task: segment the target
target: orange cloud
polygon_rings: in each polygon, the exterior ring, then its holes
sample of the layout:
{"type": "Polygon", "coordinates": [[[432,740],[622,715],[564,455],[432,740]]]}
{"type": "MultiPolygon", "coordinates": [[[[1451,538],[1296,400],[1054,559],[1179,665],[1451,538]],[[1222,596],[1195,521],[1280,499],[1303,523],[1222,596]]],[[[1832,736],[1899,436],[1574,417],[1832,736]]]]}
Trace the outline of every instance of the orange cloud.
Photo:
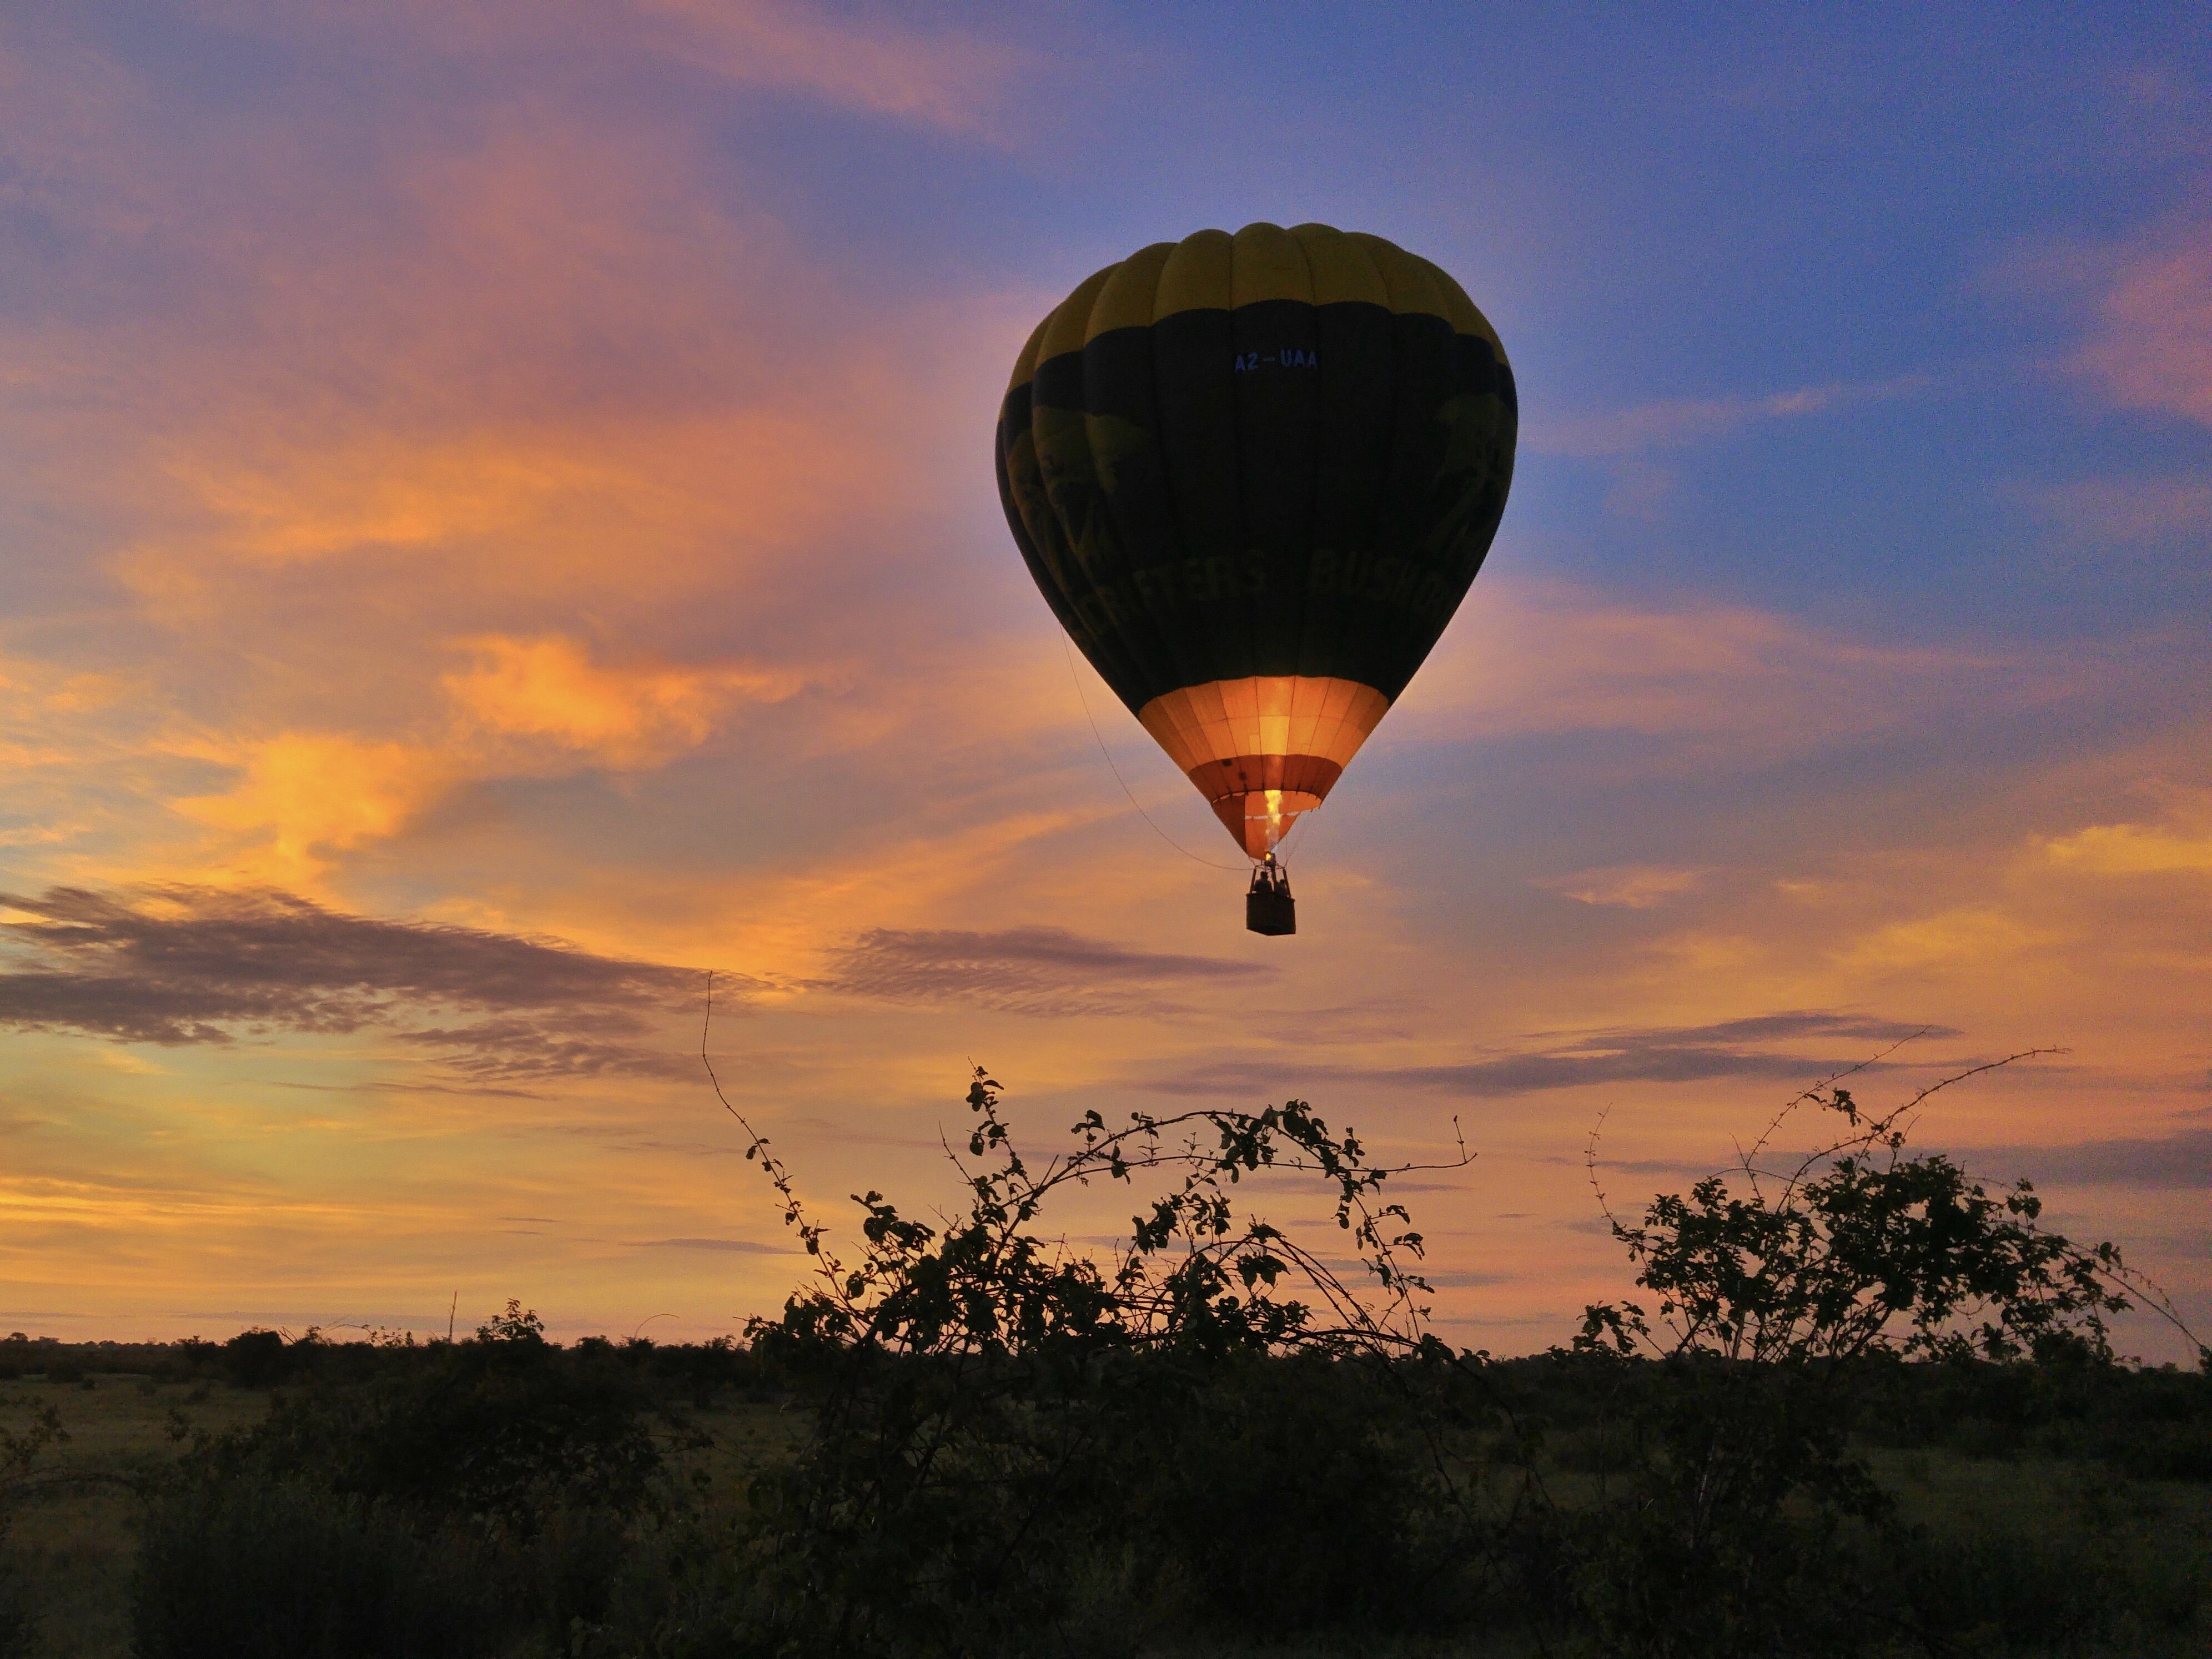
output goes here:
{"type": "MultiPolygon", "coordinates": [[[[76,804],[0,836],[45,847],[98,799],[116,833],[106,852],[139,876],[232,874],[304,883],[416,823],[436,802],[474,780],[650,768],[707,739],[735,708],[787,698],[802,681],[836,680],[833,714],[787,735],[798,745],[883,747],[932,698],[968,731],[1027,707],[935,684],[926,695],[883,696],[906,659],[944,650],[927,625],[952,516],[988,496],[988,474],[951,409],[990,407],[1031,297],[871,298],[726,189],[707,188],[683,132],[646,120],[583,130],[549,105],[508,106],[470,133],[408,125],[335,202],[315,161],[219,120],[189,162],[160,143],[130,77],[90,55],[42,64],[46,89],[19,112],[50,173],[31,185],[79,234],[106,234],[80,203],[125,216],[142,200],[167,210],[140,225],[175,276],[152,304],[76,313],[35,330],[0,324],[0,362],[25,466],[58,513],[98,521],[110,555],[82,574],[94,645],[131,631],[129,707],[101,719],[0,690],[0,751],[67,774],[76,804]],[[212,763],[237,774],[228,789],[177,772],[212,763]],[[190,211],[216,177],[252,184],[190,211]],[[83,760],[128,756],[88,789],[83,760]],[[179,844],[170,808],[212,837],[179,844]],[[477,660],[455,671],[453,639],[474,642],[477,660]],[[89,125],[73,112],[81,93],[103,113],[89,125]]],[[[779,41],[761,73],[786,85],[850,33],[772,6],[632,33],[779,41]]],[[[854,82],[842,95],[924,111],[931,85],[973,103],[990,70],[947,35],[907,64],[908,89],[854,82]]],[[[337,11],[297,27],[352,27],[337,11]]]]}
{"type": "Polygon", "coordinates": [[[556,636],[521,641],[494,635],[461,642],[478,657],[474,666],[444,677],[445,688],[465,716],[492,733],[544,738],[623,769],[657,764],[707,739],[730,704],[738,700],[778,702],[794,694],[802,682],[794,672],[730,666],[688,669],[647,664],[611,667],[594,664],[577,641],[556,636]]]}
{"type": "Polygon", "coordinates": [[[257,880],[310,884],[337,855],[397,836],[459,786],[503,777],[557,776],[595,765],[630,771],[658,766],[709,738],[733,703],[787,699],[803,684],[795,673],[731,665],[685,668],[651,663],[603,665],[569,638],[489,636],[460,642],[477,657],[472,665],[442,677],[452,719],[442,735],[384,738],[343,732],[295,731],[234,744],[204,738],[183,740],[181,750],[240,769],[240,781],[224,793],[179,799],[175,809],[196,821],[248,839],[215,855],[223,869],[257,880]]]}
{"type": "MultiPolygon", "coordinates": [[[[762,581],[817,590],[824,550],[882,567],[914,544],[915,525],[988,495],[988,476],[954,409],[990,408],[1036,296],[881,294],[881,273],[826,264],[766,211],[729,191],[693,133],[647,120],[584,131],[558,107],[513,106],[465,137],[431,125],[408,127],[334,203],[313,159],[220,125],[187,161],[162,145],[143,108],[93,64],[19,113],[50,170],[28,187],[82,238],[111,236],[77,204],[150,198],[170,211],[134,231],[175,276],[140,304],[0,327],[0,374],[23,391],[21,470],[58,501],[99,503],[122,576],[167,619],[244,619],[273,579],[305,564],[385,568],[372,603],[348,605],[349,629],[392,613],[409,595],[570,603],[615,594],[627,611],[762,581]],[[93,143],[70,107],[81,93],[106,115],[93,143]],[[252,185],[191,210],[219,176],[252,185]],[[785,567],[804,554],[805,580],[787,581],[785,567]]],[[[743,8],[634,33],[805,35],[799,13],[743,8]]],[[[486,605],[434,629],[440,635],[517,625],[486,605]]],[[[975,108],[974,87],[961,82],[947,103],[975,108]]],[[[821,24],[824,64],[844,36],[821,24]]],[[[907,72],[929,84],[925,51],[907,72]]],[[[372,585],[355,568],[331,580],[372,585]]]]}
{"type": "Polygon", "coordinates": [[[2044,850],[2051,862],[2089,873],[2115,876],[2167,873],[2212,874],[2212,832],[2199,830],[2193,832],[2172,826],[2116,823],[2094,826],[2044,842],[2044,850]]]}
{"type": "Polygon", "coordinates": [[[0,762],[15,768],[67,764],[82,757],[80,745],[86,718],[113,708],[127,689],[121,677],[110,673],[79,672],[20,659],[0,658],[0,762]]]}
{"type": "Polygon", "coordinates": [[[863,856],[842,855],[805,860],[772,880],[727,896],[725,913],[713,919],[712,931],[767,978],[796,978],[818,973],[826,955],[870,927],[913,927],[950,914],[988,915],[993,886],[1027,885],[1033,867],[1045,861],[1072,831],[1101,815],[1098,808],[1006,812],[944,836],[904,839],[863,856]]]}
{"type": "MultiPolygon", "coordinates": [[[[241,559],[279,563],[368,549],[412,550],[525,529],[544,523],[580,498],[638,484],[602,456],[585,457],[556,438],[532,447],[509,435],[477,433],[439,444],[410,443],[392,436],[372,436],[337,450],[320,445],[264,451],[261,456],[181,455],[165,470],[191,494],[216,527],[212,547],[241,559]]],[[[139,557],[160,556],[149,548],[139,557]]]]}
{"type": "Polygon", "coordinates": [[[1849,975],[1880,975],[1971,962],[1981,971],[2002,977],[2023,974],[2022,957],[2032,950],[2061,942],[2064,935],[2057,930],[2035,926],[2000,907],[1968,905],[1888,923],[1852,940],[1837,953],[1838,963],[1849,975]]]}
{"type": "Polygon", "coordinates": [[[435,750],[394,741],[373,741],[340,734],[290,732],[247,744],[240,757],[245,775],[238,786],[226,794],[179,800],[177,810],[213,826],[255,836],[260,844],[242,866],[241,872],[255,879],[299,882],[323,868],[324,856],[391,836],[450,788],[459,772],[454,759],[435,750]]]}
{"type": "Polygon", "coordinates": [[[412,568],[435,560],[440,584],[542,598],[616,590],[636,600],[744,581],[844,528],[929,501],[933,481],[872,428],[865,387],[848,387],[854,408],[744,410],[670,420],[635,414],[615,424],[557,427],[535,423],[422,436],[367,430],[344,421],[322,437],[270,427],[170,462],[167,471],[188,489],[204,528],[143,541],[119,562],[126,580],[148,594],[171,591],[180,580],[201,595],[251,599],[267,566],[353,557],[390,568],[393,586],[421,580],[412,568]]]}

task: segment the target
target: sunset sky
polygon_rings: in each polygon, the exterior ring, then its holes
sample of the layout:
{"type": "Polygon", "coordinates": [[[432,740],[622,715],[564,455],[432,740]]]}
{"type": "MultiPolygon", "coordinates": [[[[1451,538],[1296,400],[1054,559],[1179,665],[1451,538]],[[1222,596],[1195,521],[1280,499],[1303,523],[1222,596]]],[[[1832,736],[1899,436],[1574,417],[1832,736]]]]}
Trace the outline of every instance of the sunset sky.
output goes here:
{"type": "MultiPolygon", "coordinates": [[[[2118,1242],[2212,1329],[2212,29],[2193,5],[1780,9],[1405,6],[806,6],[790,0],[298,0],[0,9],[0,1328],[75,1338],[471,1324],[515,1296],[556,1333],[711,1336],[777,1306],[802,1267],[697,1060],[708,969],[722,1080],[833,1220],[869,1185],[921,1210],[955,1195],[938,1143],[981,1062],[1037,1147],[1079,1115],[1306,1099],[1392,1158],[1434,1159],[1464,1131],[1474,1165],[1411,1182],[1446,1336],[1504,1353],[1565,1340],[1585,1301],[1628,1288],[1583,1169],[1593,1126],[1616,1202],[1695,1180],[1802,1086],[1925,1030],[1855,1081],[1875,1103],[2016,1050],[2059,1049],[1932,1098],[1920,1134],[1992,1177],[2034,1176],[2062,1230],[2118,1242]],[[1385,235],[1456,275],[1504,337],[1522,400],[1516,483],[1492,556],[1437,652],[1291,849],[1300,933],[1246,933],[1236,854],[1212,813],[1061,636],[1007,535],[990,466],[998,397],[1030,327],[1087,274],[1146,243],[1258,221],[1319,221],[1385,235]]],[[[1103,1240],[1133,1207],[1109,1192],[1066,1224],[1103,1240]]],[[[1293,1224],[1323,1206],[1280,1187],[1258,1201],[1293,1224]]],[[[2139,1321],[2123,1346],[2166,1358],[2175,1345],[2139,1321]]]]}

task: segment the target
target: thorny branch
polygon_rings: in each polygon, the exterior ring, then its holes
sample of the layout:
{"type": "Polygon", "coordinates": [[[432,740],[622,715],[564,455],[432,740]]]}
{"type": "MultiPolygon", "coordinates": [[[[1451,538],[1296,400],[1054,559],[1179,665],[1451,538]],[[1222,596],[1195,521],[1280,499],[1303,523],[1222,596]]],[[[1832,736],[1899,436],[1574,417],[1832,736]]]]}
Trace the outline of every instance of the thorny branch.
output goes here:
{"type": "Polygon", "coordinates": [[[815,1263],[816,1290],[787,1306],[785,1328],[798,1320],[818,1334],[903,1352],[1009,1352],[1051,1334],[1133,1348],[1189,1339],[1404,1354],[1424,1347],[1431,1287],[1417,1268],[1425,1246],[1406,1207],[1382,1194],[1389,1176],[1463,1168],[1474,1159],[1454,1119],[1458,1156],[1446,1162],[1376,1165],[1352,1128],[1336,1134],[1300,1100],[1252,1112],[1201,1109],[1162,1116],[1135,1110],[1118,1127],[1091,1109],[1070,1127],[1076,1146],[1033,1164],[1016,1147],[994,1079],[976,1067],[966,1102],[974,1115],[963,1157],[948,1143],[945,1151],[968,1192],[969,1212],[939,1228],[904,1217],[877,1191],[854,1196],[864,1212],[864,1255],[850,1267],[827,1246],[827,1227],[810,1217],[785,1164],[721,1088],[708,1052],[713,987],[709,974],[700,1054],[719,1101],[746,1134],[746,1158],[763,1168],[785,1218],[815,1263]],[[1258,1216],[1239,1216],[1229,1189],[1260,1172],[1319,1176],[1334,1194],[1334,1219],[1383,1293],[1379,1311],[1350,1287],[1325,1259],[1258,1216]],[[1127,1185],[1151,1171],[1176,1172],[1181,1179],[1132,1219],[1131,1234],[1107,1266],[1026,1231],[1058,1190],[1103,1177],[1127,1185]],[[1274,1295],[1285,1279],[1302,1281],[1316,1305],[1274,1295]]]}

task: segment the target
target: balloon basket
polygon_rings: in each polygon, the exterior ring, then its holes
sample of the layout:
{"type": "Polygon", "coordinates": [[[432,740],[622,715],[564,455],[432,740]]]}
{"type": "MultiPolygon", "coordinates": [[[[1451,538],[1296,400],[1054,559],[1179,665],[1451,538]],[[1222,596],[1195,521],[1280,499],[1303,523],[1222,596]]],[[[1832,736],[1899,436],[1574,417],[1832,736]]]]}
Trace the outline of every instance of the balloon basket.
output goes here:
{"type": "Polygon", "coordinates": [[[1287,873],[1269,854],[1255,869],[1247,897],[1247,930],[1267,936],[1292,935],[1296,933],[1295,903],[1289,887],[1287,873]]]}

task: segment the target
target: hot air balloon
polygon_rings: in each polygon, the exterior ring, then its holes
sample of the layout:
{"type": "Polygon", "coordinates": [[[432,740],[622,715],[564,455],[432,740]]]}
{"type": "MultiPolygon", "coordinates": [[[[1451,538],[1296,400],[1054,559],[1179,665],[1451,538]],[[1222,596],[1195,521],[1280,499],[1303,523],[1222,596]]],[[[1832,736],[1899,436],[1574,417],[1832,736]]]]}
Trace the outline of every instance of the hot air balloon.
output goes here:
{"type": "Polygon", "coordinates": [[[1295,914],[1276,850],[1297,817],[1320,805],[1442,634],[1486,556],[1507,501],[1518,421],[1515,385],[1496,332],[1455,281],[1435,265],[1378,237],[1319,226],[1257,224],[1152,245],[1087,278],[1036,327],[1019,354],[997,425],[996,470],[1007,521],[1033,578],[1075,645],[1205,797],[1255,867],[1247,924],[1261,933],[1294,933],[1295,914]]]}

